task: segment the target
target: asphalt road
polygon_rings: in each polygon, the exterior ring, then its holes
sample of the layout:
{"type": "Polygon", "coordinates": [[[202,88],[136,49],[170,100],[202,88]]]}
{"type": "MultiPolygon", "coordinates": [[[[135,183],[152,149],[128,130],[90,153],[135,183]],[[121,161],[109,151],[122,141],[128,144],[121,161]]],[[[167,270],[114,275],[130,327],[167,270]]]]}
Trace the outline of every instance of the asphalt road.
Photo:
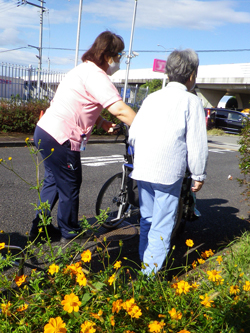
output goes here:
{"type": "MultiPolygon", "coordinates": [[[[236,237],[241,235],[244,230],[250,230],[248,210],[249,208],[241,195],[242,190],[237,181],[237,177],[241,177],[238,167],[238,153],[232,150],[227,150],[214,147],[210,147],[206,182],[202,189],[197,195],[197,207],[202,215],[196,222],[187,222],[185,230],[173,243],[176,247],[174,257],[178,265],[185,260],[185,254],[186,250],[185,241],[188,237],[192,239],[199,252],[209,249],[218,250],[222,249],[236,237]],[[228,180],[229,174],[234,179],[228,180]]],[[[34,214],[34,207],[29,203],[37,201],[37,195],[35,190],[30,190],[30,185],[25,183],[13,173],[0,166],[0,230],[4,230],[4,234],[0,234],[0,242],[9,243],[10,236],[10,244],[24,247],[27,240],[26,232],[29,232],[34,214]]],[[[89,218],[95,215],[95,202],[99,191],[105,180],[116,173],[121,171],[121,162],[125,147],[121,144],[93,144],[87,146],[87,150],[82,154],[83,174],[83,180],[80,197],[80,207],[79,216],[85,215],[89,218]]],[[[11,155],[14,170],[31,184],[35,184],[35,166],[30,156],[27,148],[23,147],[18,148],[0,148],[0,158],[7,160],[11,155]]],[[[138,244],[138,235],[128,241],[124,241],[124,250],[123,254],[138,262],[137,248],[138,244]]],[[[198,257],[194,251],[189,257],[190,263],[198,257]]],[[[52,215],[56,226],[56,206],[52,215]]],[[[117,248],[117,243],[109,245],[113,249],[117,248]]],[[[40,170],[41,178],[43,174],[42,165],[40,170]]]]}

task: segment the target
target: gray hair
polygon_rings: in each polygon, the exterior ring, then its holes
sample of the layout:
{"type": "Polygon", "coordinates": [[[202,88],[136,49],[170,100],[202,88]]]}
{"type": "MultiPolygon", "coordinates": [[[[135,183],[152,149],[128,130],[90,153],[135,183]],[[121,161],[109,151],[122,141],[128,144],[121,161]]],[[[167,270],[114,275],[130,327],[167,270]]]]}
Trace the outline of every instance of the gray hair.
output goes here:
{"type": "Polygon", "coordinates": [[[173,51],[169,56],[166,63],[166,67],[165,69],[167,76],[168,74],[169,81],[175,81],[184,84],[187,82],[193,72],[197,73],[198,67],[199,65],[199,61],[197,53],[193,50],[191,49],[187,49],[185,50],[181,50],[183,51],[177,50],[173,51]]]}

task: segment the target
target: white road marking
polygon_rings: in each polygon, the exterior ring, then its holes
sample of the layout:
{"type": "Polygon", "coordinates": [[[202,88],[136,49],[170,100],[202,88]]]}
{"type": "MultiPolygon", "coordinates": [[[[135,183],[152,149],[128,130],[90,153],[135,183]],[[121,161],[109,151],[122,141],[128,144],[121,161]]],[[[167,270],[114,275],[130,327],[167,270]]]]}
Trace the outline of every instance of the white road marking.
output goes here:
{"type": "Polygon", "coordinates": [[[235,152],[233,150],[227,149],[219,149],[215,148],[213,149],[208,149],[209,152],[213,152],[217,153],[222,154],[226,152],[235,152]]]}
{"type": "Polygon", "coordinates": [[[97,167],[102,166],[113,163],[122,163],[124,162],[124,158],[123,155],[111,155],[109,156],[105,156],[87,157],[81,157],[81,164],[87,166],[97,167]]]}

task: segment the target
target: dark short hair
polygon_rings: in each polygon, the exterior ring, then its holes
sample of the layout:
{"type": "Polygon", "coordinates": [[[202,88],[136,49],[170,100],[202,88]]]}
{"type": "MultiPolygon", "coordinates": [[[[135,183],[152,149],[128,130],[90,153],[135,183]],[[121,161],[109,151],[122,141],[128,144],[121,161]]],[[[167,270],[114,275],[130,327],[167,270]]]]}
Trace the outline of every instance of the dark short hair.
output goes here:
{"type": "Polygon", "coordinates": [[[181,50],[183,51],[177,50],[173,51],[169,56],[166,63],[166,67],[165,69],[169,79],[169,81],[175,81],[184,84],[187,82],[193,72],[197,72],[199,64],[199,61],[197,53],[193,50],[191,49],[187,49],[185,50],[181,50]]]}
{"type": "Polygon", "coordinates": [[[122,37],[113,33],[110,31],[106,31],[98,35],[90,49],[85,52],[81,58],[83,62],[87,60],[94,62],[98,67],[102,66],[105,62],[104,54],[105,55],[109,57],[114,57],[118,55],[118,52],[122,52],[123,51],[125,46],[122,37]]]}

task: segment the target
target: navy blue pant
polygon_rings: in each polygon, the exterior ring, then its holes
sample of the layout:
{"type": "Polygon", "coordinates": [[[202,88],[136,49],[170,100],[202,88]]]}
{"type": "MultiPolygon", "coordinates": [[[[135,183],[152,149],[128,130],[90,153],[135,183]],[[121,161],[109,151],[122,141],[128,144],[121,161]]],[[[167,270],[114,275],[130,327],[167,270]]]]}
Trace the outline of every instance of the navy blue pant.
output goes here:
{"type": "MultiPolygon", "coordinates": [[[[45,173],[43,186],[41,192],[41,201],[46,203],[47,199],[50,206],[51,211],[59,198],[59,200],[57,216],[58,226],[64,238],[73,238],[75,235],[68,232],[77,232],[81,230],[78,223],[79,197],[80,188],[82,180],[82,173],[80,157],[80,152],[75,151],[71,151],[70,140],[61,145],[52,137],[38,126],[36,126],[34,134],[34,141],[37,148],[41,149],[41,154],[44,161],[45,173]],[[47,158],[51,153],[52,147],[54,150],[52,154],[49,158],[47,158]],[[38,147],[39,140],[40,143],[38,147]]],[[[36,217],[33,221],[33,227],[36,227],[39,221],[38,213],[36,217]]]]}

